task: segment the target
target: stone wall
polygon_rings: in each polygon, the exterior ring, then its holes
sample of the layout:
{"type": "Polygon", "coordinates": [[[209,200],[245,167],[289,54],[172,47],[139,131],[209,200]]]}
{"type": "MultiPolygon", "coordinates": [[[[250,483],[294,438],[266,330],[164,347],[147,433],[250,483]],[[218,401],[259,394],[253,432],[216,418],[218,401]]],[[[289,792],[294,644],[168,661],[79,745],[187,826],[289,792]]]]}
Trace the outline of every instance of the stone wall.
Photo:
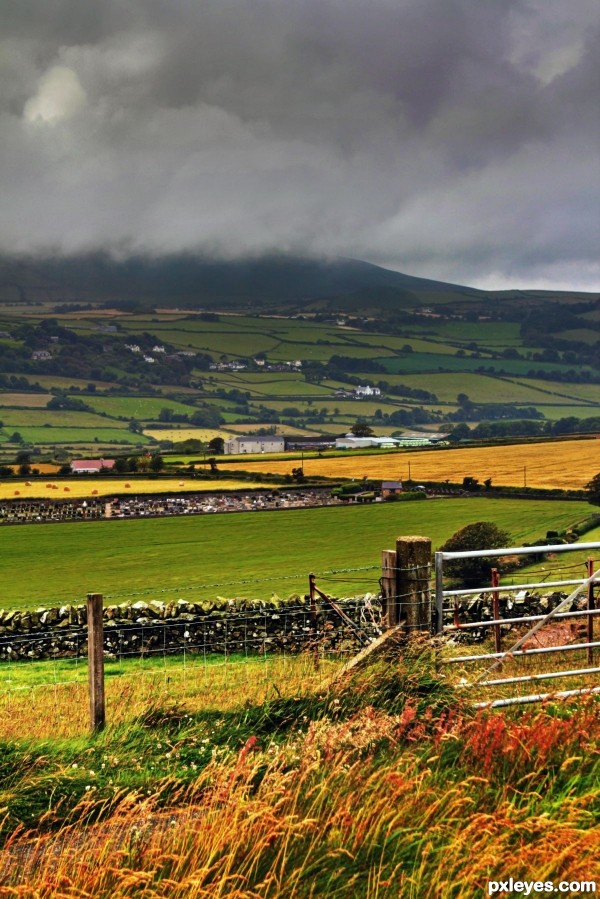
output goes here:
{"type": "MultiPolygon", "coordinates": [[[[149,654],[203,653],[234,654],[274,652],[297,653],[309,647],[315,638],[309,602],[306,597],[292,596],[286,601],[275,599],[270,602],[218,599],[214,601],[190,602],[181,599],[170,603],[141,601],[104,607],[104,640],[105,658],[112,659],[149,654]]],[[[42,608],[24,611],[0,611],[0,660],[77,658],[87,656],[87,609],[85,605],[66,605],[59,608],[42,608]]],[[[318,603],[316,622],[320,648],[332,652],[345,653],[357,651],[368,637],[377,636],[381,623],[381,607],[377,597],[369,594],[363,597],[336,601],[354,625],[347,623],[326,603],[318,603]]]]}

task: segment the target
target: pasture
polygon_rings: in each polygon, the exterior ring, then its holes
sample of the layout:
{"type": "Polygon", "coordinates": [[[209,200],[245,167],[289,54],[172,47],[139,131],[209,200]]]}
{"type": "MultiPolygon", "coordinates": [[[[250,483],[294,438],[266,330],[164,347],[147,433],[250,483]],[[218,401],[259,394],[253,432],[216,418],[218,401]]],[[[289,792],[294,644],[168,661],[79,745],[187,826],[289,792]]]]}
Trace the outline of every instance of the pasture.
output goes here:
{"type": "Polygon", "coordinates": [[[512,534],[515,545],[544,536],[547,530],[560,530],[589,514],[589,504],[581,502],[492,499],[478,497],[419,502],[200,516],[186,518],[118,520],[0,528],[3,563],[3,607],[10,608],[82,602],[88,592],[105,593],[106,602],[120,602],[131,596],[169,600],[240,596],[267,600],[273,594],[307,593],[308,572],[325,573],[317,580],[321,589],[339,597],[377,590],[382,549],[390,548],[399,534],[421,534],[431,538],[436,548],[460,527],[477,520],[491,520],[512,534]],[[368,571],[345,571],[366,567],[368,571]]]}
{"type": "MultiPolygon", "coordinates": [[[[50,423],[40,426],[10,426],[10,432],[13,428],[19,432],[25,443],[46,447],[52,447],[56,445],[67,445],[72,451],[77,444],[77,451],[73,455],[77,458],[79,453],[89,453],[99,455],[103,445],[109,445],[113,446],[121,444],[133,446],[147,444],[147,440],[143,435],[129,431],[126,427],[119,428],[117,423],[104,420],[102,426],[64,426],[50,423]]],[[[8,436],[6,427],[4,432],[8,436]]]]}
{"type": "MultiPolygon", "coordinates": [[[[600,441],[593,438],[584,440],[570,440],[550,442],[427,450],[394,451],[389,453],[361,454],[351,450],[344,457],[304,459],[304,469],[306,476],[317,475],[332,477],[388,479],[461,482],[465,476],[478,478],[481,483],[489,477],[496,486],[523,486],[547,488],[582,489],[600,471],[600,441]]],[[[233,457],[227,468],[241,467],[249,471],[279,473],[283,474],[289,470],[289,462],[240,460],[233,457]]]]}
{"type": "Polygon", "coordinates": [[[172,400],[167,398],[143,396],[88,396],[84,397],[86,403],[99,413],[116,418],[151,420],[157,420],[162,409],[168,409],[174,413],[190,415],[197,411],[197,407],[172,400]]]}

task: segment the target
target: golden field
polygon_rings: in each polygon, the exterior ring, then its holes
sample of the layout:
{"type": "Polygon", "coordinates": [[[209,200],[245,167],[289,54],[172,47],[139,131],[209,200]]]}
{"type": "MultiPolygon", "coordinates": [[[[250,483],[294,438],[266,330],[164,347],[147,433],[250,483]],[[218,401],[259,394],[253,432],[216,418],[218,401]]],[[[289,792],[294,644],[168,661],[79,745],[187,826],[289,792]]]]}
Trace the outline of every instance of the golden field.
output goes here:
{"type": "Polygon", "coordinates": [[[190,427],[165,429],[151,428],[144,428],[143,434],[158,441],[166,441],[179,442],[194,439],[207,443],[216,437],[222,437],[226,439],[230,436],[227,432],[221,429],[190,427]]]}
{"type": "Polygon", "coordinates": [[[132,478],[108,479],[106,477],[58,479],[54,481],[38,481],[16,480],[0,482],[0,500],[38,498],[61,500],[72,498],[88,498],[94,496],[109,496],[129,493],[133,495],[146,494],[211,491],[250,490],[253,486],[246,481],[224,480],[199,481],[174,478],[164,479],[132,478]]]}
{"type": "MultiPolygon", "coordinates": [[[[361,454],[352,450],[342,457],[304,458],[304,472],[308,477],[316,475],[336,477],[400,480],[461,482],[466,475],[476,478],[482,482],[491,477],[493,485],[502,486],[581,489],[600,471],[600,438],[582,440],[571,440],[514,445],[401,451],[385,454],[361,454]]],[[[245,458],[226,463],[228,468],[239,467],[249,471],[287,474],[298,462],[293,460],[259,461],[252,462],[245,458]]]]}

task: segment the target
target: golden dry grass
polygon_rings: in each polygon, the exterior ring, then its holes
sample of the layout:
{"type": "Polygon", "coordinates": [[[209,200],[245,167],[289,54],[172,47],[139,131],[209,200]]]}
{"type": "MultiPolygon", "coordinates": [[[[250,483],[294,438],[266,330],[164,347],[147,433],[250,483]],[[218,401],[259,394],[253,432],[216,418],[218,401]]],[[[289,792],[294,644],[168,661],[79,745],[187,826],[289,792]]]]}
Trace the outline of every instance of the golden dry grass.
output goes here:
{"type": "Polygon", "coordinates": [[[95,496],[109,496],[127,493],[134,495],[147,494],[198,492],[208,490],[212,491],[247,490],[252,488],[247,481],[227,480],[196,481],[177,478],[159,479],[125,477],[121,479],[93,478],[44,481],[13,480],[0,483],[0,500],[17,499],[54,499],[85,498],[95,496]]]}
{"type": "Polygon", "coordinates": [[[188,428],[175,428],[167,429],[147,428],[143,430],[144,435],[152,438],[158,441],[166,441],[179,442],[191,439],[207,442],[211,441],[214,437],[222,437],[226,439],[230,436],[227,432],[221,429],[197,428],[192,427],[188,428]]]}
{"type": "MultiPolygon", "coordinates": [[[[581,489],[600,471],[600,439],[587,439],[510,445],[395,452],[388,454],[360,454],[356,452],[337,458],[304,458],[304,473],[309,477],[316,475],[331,477],[388,479],[406,479],[410,476],[413,481],[440,481],[461,482],[466,475],[477,478],[482,482],[490,477],[495,486],[522,486],[546,488],[581,489]]],[[[246,459],[228,462],[228,468],[238,467],[254,472],[289,473],[296,463],[292,461],[252,461],[246,459]]]]}
{"type": "Polygon", "coordinates": [[[45,408],[52,397],[49,393],[36,393],[0,392],[0,406],[28,408],[45,408]]]}

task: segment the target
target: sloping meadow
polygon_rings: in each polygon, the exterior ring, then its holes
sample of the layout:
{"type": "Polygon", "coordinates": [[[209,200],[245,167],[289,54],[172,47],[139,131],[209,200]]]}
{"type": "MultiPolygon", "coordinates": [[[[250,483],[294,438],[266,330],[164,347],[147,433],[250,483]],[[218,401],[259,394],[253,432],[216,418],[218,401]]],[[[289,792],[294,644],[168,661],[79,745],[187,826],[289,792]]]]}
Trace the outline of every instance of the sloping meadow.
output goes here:
{"type": "Polygon", "coordinates": [[[292,681],[288,689],[251,699],[251,691],[238,690],[234,699],[190,711],[163,698],[132,708],[129,720],[90,739],[63,742],[9,740],[2,747],[4,853],[0,874],[0,895],[36,897],[318,897],[456,897],[485,895],[487,880],[598,880],[599,735],[598,701],[591,698],[511,712],[472,711],[431,671],[427,653],[417,645],[377,659],[370,667],[314,680],[292,681]]]}

